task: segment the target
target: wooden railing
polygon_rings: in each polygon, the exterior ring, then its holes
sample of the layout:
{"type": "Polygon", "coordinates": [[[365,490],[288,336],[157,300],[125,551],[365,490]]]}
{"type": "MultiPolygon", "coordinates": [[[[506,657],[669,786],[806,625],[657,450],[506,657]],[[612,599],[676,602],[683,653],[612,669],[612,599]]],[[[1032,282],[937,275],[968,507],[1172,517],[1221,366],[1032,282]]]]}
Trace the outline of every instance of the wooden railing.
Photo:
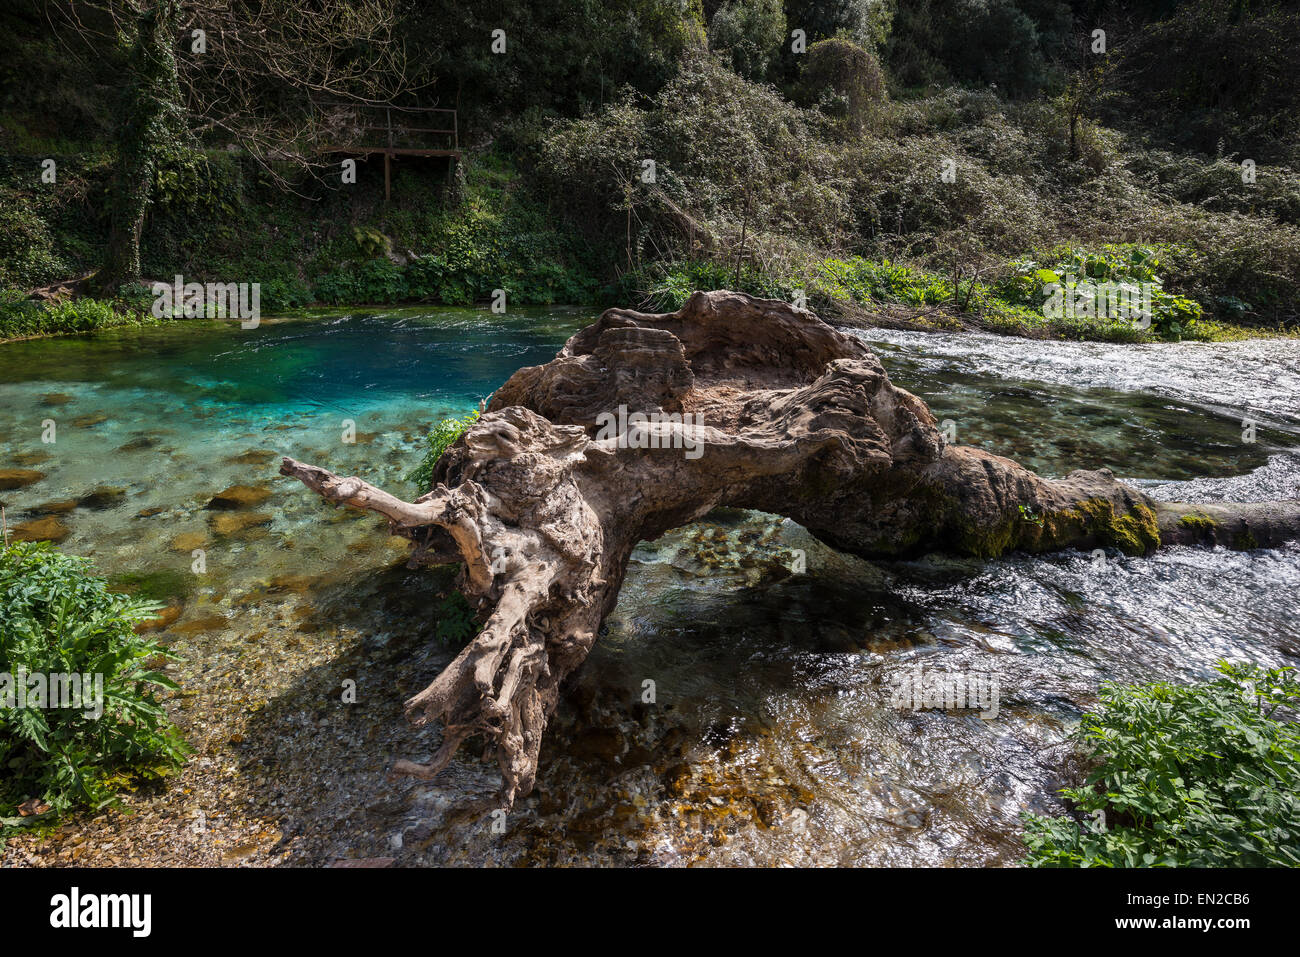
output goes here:
{"type": "Polygon", "coordinates": [[[367,156],[381,153],[384,157],[385,181],[385,199],[391,198],[391,159],[395,156],[448,156],[455,162],[460,156],[457,110],[448,108],[410,107],[334,102],[319,102],[314,104],[322,151],[367,156]]]}

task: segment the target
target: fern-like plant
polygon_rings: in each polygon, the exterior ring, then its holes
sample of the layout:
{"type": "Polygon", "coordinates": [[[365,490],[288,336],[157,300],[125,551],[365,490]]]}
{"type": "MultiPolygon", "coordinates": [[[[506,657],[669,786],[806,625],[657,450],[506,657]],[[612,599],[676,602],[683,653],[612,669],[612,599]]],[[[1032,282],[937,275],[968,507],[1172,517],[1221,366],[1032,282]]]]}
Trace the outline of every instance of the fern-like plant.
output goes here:
{"type": "Polygon", "coordinates": [[[129,777],[156,777],[179,766],[188,750],[157,697],[158,690],[177,686],[154,667],[158,661],[173,656],[153,639],[136,633],[134,626],[154,616],[160,605],[110,591],[107,582],[91,573],[89,560],[65,555],[47,543],[16,543],[0,547],[0,833],[31,821],[33,809],[48,807],[56,814],[77,806],[100,807],[115,800],[113,782],[129,777]],[[85,677],[76,706],[54,701],[48,693],[52,675],[85,677]],[[43,680],[47,687],[44,697],[29,693],[43,680]],[[27,805],[28,815],[18,814],[19,805],[27,805]],[[91,687],[94,701],[86,700],[91,687]]]}

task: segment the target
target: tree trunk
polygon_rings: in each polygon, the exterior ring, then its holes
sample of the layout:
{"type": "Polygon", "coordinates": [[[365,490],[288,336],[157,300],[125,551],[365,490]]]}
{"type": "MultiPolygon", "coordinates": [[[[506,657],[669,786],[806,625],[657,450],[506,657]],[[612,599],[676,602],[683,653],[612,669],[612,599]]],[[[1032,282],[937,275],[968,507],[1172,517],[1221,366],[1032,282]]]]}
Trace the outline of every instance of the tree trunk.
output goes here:
{"type": "Polygon", "coordinates": [[[1300,534],[1300,502],[1190,507],[1159,503],[1116,481],[1109,471],[1077,471],[1060,480],[1043,479],[1012,461],[974,448],[947,445],[925,403],[893,384],[866,345],[785,304],[730,292],[695,293],[680,311],[661,316],[614,309],[577,335],[546,365],[520,369],[496,392],[485,415],[438,460],[431,491],[409,504],[357,479],[285,459],[281,469],[331,501],[387,515],[391,530],[414,541],[413,563],[464,562],[462,588],[486,616],[483,630],[427,688],[406,702],[407,716],[418,724],[441,718],[445,728],[442,746],[428,766],[399,762],[395,770],[430,778],[446,765],[466,736],[486,733],[495,744],[507,803],[532,789],[545,723],[557,704],[560,684],[586,657],[615,602],[633,547],[724,505],[788,516],[834,548],[884,559],[939,551],[992,557],[1014,550],[1117,548],[1136,555],[1168,542],[1268,546],[1300,534]]]}
{"type": "Polygon", "coordinates": [[[137,17],[130,59],[132,82],[118,144],[118,156],[110,192],[110,230],[102,264],[93,281],[95,290],[112,295],[123,284],[141,279],[140,249],[144,221],[151,199],[158,162],[185,133],[176,63],[172,47],[176,33],[177,9],[174,0],[143,4],[137,17]]]}

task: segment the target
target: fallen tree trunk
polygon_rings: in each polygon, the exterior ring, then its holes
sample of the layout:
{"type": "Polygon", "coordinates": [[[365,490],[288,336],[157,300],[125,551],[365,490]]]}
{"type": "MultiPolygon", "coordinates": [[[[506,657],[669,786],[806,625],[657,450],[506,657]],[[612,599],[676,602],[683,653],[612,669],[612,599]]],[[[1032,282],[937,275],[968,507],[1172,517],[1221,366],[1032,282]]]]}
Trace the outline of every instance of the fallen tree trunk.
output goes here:
{"type": "Polygon", "coordinates": [[[281,470],[333,502],[387,515],[393,532],[414,541],[413,562],[463,562],[463,591],[479,604],[484,629],[428,687],[405,703],[408,717],[418,725],[439,718],[444,724],[443,744],[428,766],[399,762],[395,770],[428,778],[444,768],[466,737],[482,732],[495,742],[507,805],[533,788],[542,736],[563,682],[587,657],[605,616],[613,609],[633,547],[724,505],[789,516],[831,546],[869,558],[904,557],[937,551],[991,557],[1011,551],[1110,548],[1138,555],[1166,543],[1216,543],[1242,548],[1273,545],[1300,535],[1300,502],[1188,506],[1158,502],[1116,481],[1108,470],[1074,472],[1060,480],[1044,479],[1006,458],[946,443],[925,403],[891,384],[877,357],[864,345],[790,305],[729,292],[695,293],[680,311],[662,316],[613,309],[571,339],[552,362],[519,370],[495,394],[485,414],[438,460],[432,491],[409,503],[363,482],[285,458],[281,470]]]}

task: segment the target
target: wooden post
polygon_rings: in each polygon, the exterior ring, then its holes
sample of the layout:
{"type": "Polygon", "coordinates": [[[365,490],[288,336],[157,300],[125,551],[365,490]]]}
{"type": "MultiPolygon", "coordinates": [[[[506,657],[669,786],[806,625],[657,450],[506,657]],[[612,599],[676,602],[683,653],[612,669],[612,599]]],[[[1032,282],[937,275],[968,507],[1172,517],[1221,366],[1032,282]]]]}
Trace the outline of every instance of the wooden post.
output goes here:
{"type": "Polygon", "coordinates": [[[735,278],[733,282],[733,288],[739,291],[741,269],[745,252],[747,223],[750,206],[750,194],[748,188],[746,188],[745,197],[745,205],[742,220],[742,229],[740,239],[740,246],[737,256],[735,274],[735,278]]]}
{"type": "Polygon", "coordinates": [[[394,140],[391,113],[391,109],[386,107],[385,111],[386,117],[386,134],[388,151],[384,153],[385,195],[385,202],[389,203],[391,196],[391,171],[390,171],[392,151],[394,140]]]}

